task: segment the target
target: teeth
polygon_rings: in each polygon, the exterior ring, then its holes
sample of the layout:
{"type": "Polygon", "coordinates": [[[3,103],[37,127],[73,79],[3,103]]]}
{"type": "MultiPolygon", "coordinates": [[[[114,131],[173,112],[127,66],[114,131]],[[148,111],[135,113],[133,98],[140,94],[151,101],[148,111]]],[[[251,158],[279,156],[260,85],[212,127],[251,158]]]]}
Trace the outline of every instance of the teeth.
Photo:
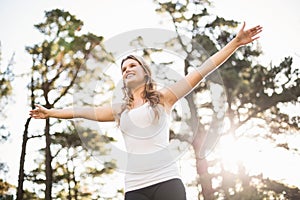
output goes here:
{"type": "Polygon", "coordinates": [[[128,78],[130,78],[134,76],[134,74],[129,74],[125,77],[128,78]]]}

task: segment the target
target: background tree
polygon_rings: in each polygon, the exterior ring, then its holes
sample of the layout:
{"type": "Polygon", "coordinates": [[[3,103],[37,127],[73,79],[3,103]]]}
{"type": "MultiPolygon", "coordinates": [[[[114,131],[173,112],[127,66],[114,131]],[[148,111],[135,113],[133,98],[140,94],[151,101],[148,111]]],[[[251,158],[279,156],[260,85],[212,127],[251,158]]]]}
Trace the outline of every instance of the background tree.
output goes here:
{"type": "MultiPolygon", "coordinates": [[[[95,79],[99,79],[98,72],[102,68],[87,65],[88,61],[95,59],[105,64],[105,60],[110,60],[109,54],[104,49],[101,43],[104,38],[90,33],[86,34],[79,34],[84,23],[68,12],[57,9],[45,12],[45,21],[34,26],[46,37],[44,41],[26,49],[32,57],[33,62],[32,67],[31,82],[29,86],[32,110],[37,102],[50,109],[56,107],[65,107],[72,104],[73,96],[82,86],[81,81],[93,81],[95,79]],[[94,49],[100,50],[100,54],[97,55],[93,53],[94,49]]],[[[72,199],[90,195],[80,189],[80,177],[75,177],[77,166],[71,163],[77,158],[77,163],[85,163],[91,157],[86,157],[88,151],[81,145],[79,137],[76,132],[80,126],[74,127],[72,123],[63,124],[61,120],[53,119],[47,119],[45,124],[44,131],[34,130],[30,130],[29,126],[30,122],[29,117],[25,126],[20,164],[19,183],[17,197],[19,199],[24,199],[23,190],[23,183],[25,179],[36,185],[34,193],[38,196],[44,195],[46,199],[51,199],[53,195],[63,198],[72,199]],[[24,174],[24,168],[26,149],[28,139],[32,139],[32,143],[41,143],[45,138],[45,146],[40,149],[46,156],[38,157],[36,161],[36,168],[27,174],[24,174]],[[64,187],[63,183],[67,183],[68,187],[64,187]],[[40,183],[46,186],[40,188],[40,183]],[[51,189],[55,186],[55,192],[51,189]],[[69,191],[64,194],[63,191],[69,191]]],[[[115,168],[113,164],[108,164],[102,167],[106,169],[101,173],[111,172],[115,168]]],[[[93,140],[97,133],[90,131],[88,139],[93,140]]],[[[111,141],[110,137],[100,136],[107,139],[103,142],[111,141]]],[[[84,95],[82,98],[91,98],[84,95]]],[[[101,153],[106,153],[103,149],[101,153]]]]}
{"type": "MultiPolygon", "coordinates": [[[[299,100],[300,90],[298,89],[299,81],[299,69],[292,66],[292,58],[290,57],[283,59],[279,66],[263,66],[258,63],[255,58],[259,56],[261,52],[257,43],[240,48],[226,63],[225,62],[219,71],[221,75],[226,92],[227,98],[226,107],[227,105],[226,117],[230,123],[228,130],[223,131],[231,134],[235,137],[248,137],[253,138],[255,136],[244,133],[238,133],[247,125],[262,126],[271,133],[267,136],[256,133],[255,137],[262,137],[276,143],[276,136],[279,134],[292,134],[299,130],[299,116],[289,116],[283,109],[291,105],[299,105],[299,100]],[[259,123],[257,119],[261,120],[259,123]]],[[[207,53],[211,55],[231,40],[234,36],[232,29],[236,29],[238,22],[213,15],[208,12],[212,2],[205,0],[198,1],[154,1],[157,5],[157,12],[167,17],[174,25],[174,29],[178,34],[178,40],[187,56],[184,61],[185,65],[182,70],[186,73],[191,66],[194,58],[189,56],[199,49],[195,44],[192,48],[182,42],[182,35],[188,35],[205,49],[207,53]]],[[[213,147],[214,140],[211,145],[209,140],[202,140],[213,133],[218,133],[217,129],[213,130],[216,124],[214,118],[217,114],[213,106],[213,102],[208,102],[204,105],[199,106],[197,102],[197,95],[204,92],[210,84],[216,83],[212,73],[204,83],[200,84],[198,88],[186,98],[191,109],[191,116],[188,123],[196,135],[192,144],[195,153],[197,172],[200,178],[196,181],[201,185],[201,190],[198,197],[203,196],[204,199],[211,199],[219,197],[230,198],[242,194],[235,189],[238,183],[242,183],[242,188],[244,189],[250,186],[252,177],[243,178],[231,175],[229,177],[227,172],[223,172],[219,174],[208,173],[208,167],[220,165],[219,159],[207,161],[207,155],[200,154],[207,148],[207,143],[213,147]],[[207,125],[200,120],[205,117],[197,114],[204,107],[214,113],[210,118],[210,130],[206,130],[207,125]],[[212,180],[222,180],[219,188],[212,188],[212,180]],[[198,112],[192,112],[195,108],[198,112]],[[200,119],[196,122],[192,119],[200,119]]],[[[264,194],[265,189],[269,195],[270,188],[265,186],[262,192],[255,185],[255,189],[256,199],[258,199],[264,194]]],[[[272,191],[278,195],[289,196],[284,194],[290,190],[288,189],[284,192],[272,191]]],[[[276,144],[287,149],[289,144],[276,144]]],[[[247,199],[254,199],[254,197],[248,195],[247,199]]],[[[251,194],[251,190],[247,190],[248,194],[251,194]]],[[[260,181],[265,184],[265,179],[260,181]]]]}
{"type": "MultiPolygon", "coordinates": [[[[11,57],[6,67],[2,66],[1,47],[1,42],[0,45],[0,108],[2,112],[1,112],[0,116],[1,118],[5,118],[5,109],[9,102],[13,102],[12,101],[11,97],[13,89],[12,87],[12,83],[14,79],[14,74],[12,70],[12,68],[14,64],[14,53],[11,57]]],[[[9,136],[9,132],[6,129],[5,125],[1,123],[0,126],[0,142],[7,140],[9,136]]]]}
{"type": "MultiPolygon", "coordinates": [[[[228,128],[224,132],[232,133],[236,138],[243,137],[262,137],[276,143],[276,137],[271,130],[276,129],[278,135],[287,130],[290,132],[299,130],[297,117],[291,117],[281,109],[288,104],[298,102],[299,92],[295,88],[299,82],[299,72],[292,67],[292,58],[287,58],[278,66],[271,65],[266,67],[259,65],[255,58],[260,52],[258,43],[241,48],[241,49],[228,60],[219,71],[223,80],[222,84],[212,74],[192,93],[184,100],[188,103],[191,113],[190,117],[185,118],[174,111],[174,123],[178,122],[187,124],[190,128],[186,132],[194,131],[196,136],[192,144],[197,170],[199,177],[188,185],[199,189],[199,198],[210,199],[217,198],[230,199],[237,198],[259,199],[269,196],[283,196],[291,198],[298,194],[298,189],[294,190],[282,184],[256,176],[248,176],[243,166],[239,166],[238,174],[231,173],[222,168],[217,150],[210,153],[215,155],[214,159],[207,157],[203,149],[211,149],[217,141],[207,142],[204,138],[218,132],[213,129],[222,125],[216,119],[218,113],[212,99],[200,103],[198,96],[209,93],[213,85],[225,86],[227,98],[223,106],[227,107],[226,118],[230,122],[228,128]],[[272,133],[268,135],[250,134],[239,131],[249,124],[261,126],[272,133]],[[209,173],[208,167],[221,167],[220,173],[209,173]],[[217,187],[212,187],[212,181],[220,181],[217,187]],[[287,77],[286,81],[282,83],[282,77],[287,77]],[[291,96],[283,91],[293,92],[291,96]],[[211,114],[203,115],[204,110],[211,114]]],[[[96,76],[103,73],[100,64],[114,61],[101,44],[102,38],[91,34],[80,35],[80,28],[83,23],[67,12],[59,10],[54,10],[46,13],[46,21],[35,26],[46,37],[42,43],[27,48],[33,59],[31,82],[29,85],[32,109],[35,103],[44,104],[47,108],[58,107],[64,107],[70,105],[72,97],[80,90],[88,87],[87,81],[91,82],[95,78],[100,80],[104,88],[98,91],[104,93],[114,87],[107,76],[96,76]],[[95,59],[99,65],[88,66],[86,60],[95,59]],[[94,53],[93,49],[101,49],[94,53]]],[[[46,154],[36,154],[36,164],[33,170],[24,174],[27,180],[35,184],[35,191],[28,194],[23,188],[23,179],[19,176],[19,184],[18,191],[22,192],[17,199],[37,199],[46,194],[45,198],[50,199],[54,196],[62,198],[92,198],[90,188],[86,189],[84,181],[92,179],[95,184],[97,179],[93,175],[103,175],[112,171],[114,163],[105,163],[99,167],[89,163],[84,173],[78,167],[79,160],[85,163],[90,161],[79,159],[89,155],[79,143],[79,139],[73,129],[82,133],[89,132],[91,145],[96,150],[100,149],[93,143],[100,140],[113,142],[113,139],[105,135],[99,139],[97,135],[80,123],[75,126],[71,123],[53,119],[46,121],[45,132],[38,130],[29,130],[29,123],[32,123],[29,118],[25,126],[23,145],[30,137],[33,144],[43,143],[46,138],[46,145],[39,151],[46,154]],[[46,184],[46,191],[41,185],[46,184]]],[[[215,52],[233,37],[232,28],[236,29],[238,23],[209,14],[208,9],[210,5],[210,1],[181,1],[163,2],[155,1],[158,6],[157,11],[168,16],[178,34],[176,41],[181,41],[180,34],[188,35],[204,47],[205,52],[200,52],[201,60],[205,59],[206,53],[211,54],[215,52]]],[[[196,60],[194,54],[198,50],[197,46],[190,47],[182,43],[181,52],[185,52],[187,56],[184,60],[182,71],[186,73],[196,60]]],[[[26,144],[22,149],[20,171],[21,175],[24,170],[26,144]]],[[[171,139],[176,140],[187,140],[171,129],[171,139]]],[[[290,149],[289,144],[278,143],[279,147],[298,152],[298,149],[290,149]]],[[[84,95],[81,104],[89,104],[84,95]]],[[[151,52],[143,52],[151,60],[151,52]]],[[[165,65],[169,63],[157,63],[157,67],[161,64],[165,65]]],[[[97,194],[97,199],[105,198],[97,194]]],[[[222,92],[222,99],[226,93],[222,92]]]]}
{"type": "MultiPolygon", "coordinates": [[[[0,44],[0,111],[1,109],[0,118],[2,123],[0,125],[0,143],[4,143],[9,138],[10,134],[7,128],[3,122],[5,121],[6,115],[6,108],[8,104],[14,102],[11,98],[13,90],[12,85],[12,83],[14,79],[14,74],[12,71],[12,69],[14,65],[14,53],[11,57],[6,67],[3,66],[1,60],[2,62],[1,49],[1,42],[0,44]]],[[[13,185],[9,184],[6,179],[5,177],[9,170],[9,168],[6,163],[0,161],[0,198],[11,199],[12,199],[12,195],[8,195],[7,193],[12,187],[13,189],[13,185]]]]}

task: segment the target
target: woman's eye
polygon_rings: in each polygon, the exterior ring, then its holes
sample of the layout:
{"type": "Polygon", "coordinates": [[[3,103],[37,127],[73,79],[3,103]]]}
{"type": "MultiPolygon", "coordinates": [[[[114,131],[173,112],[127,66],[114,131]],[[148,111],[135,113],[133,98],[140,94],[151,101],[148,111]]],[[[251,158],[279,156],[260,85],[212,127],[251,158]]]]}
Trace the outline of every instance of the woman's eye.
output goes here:
{"type": "Polygon", "coordinates": [[[133,64],[132,65],[125,67],[122,69],[122,75],[127,69],[128,67],[129,69],[137,67],[139,65],[133,64]]]}

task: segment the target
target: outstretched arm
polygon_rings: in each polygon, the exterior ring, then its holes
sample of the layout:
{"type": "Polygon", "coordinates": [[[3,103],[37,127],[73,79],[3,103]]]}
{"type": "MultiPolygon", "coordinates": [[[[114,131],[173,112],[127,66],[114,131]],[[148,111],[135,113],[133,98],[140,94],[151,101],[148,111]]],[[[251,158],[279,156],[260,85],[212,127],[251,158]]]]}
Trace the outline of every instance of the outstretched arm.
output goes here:
{"type": "MultiPolygon", "coordinates": [[[[210,58],[212,62],[215,66],[215,68],[219,66],[227,60],[235,51],[239,47],[247,44],[250,43],[259,38],[258,34],[262,31],[262,27],[259,25],[247,30],[244,30],[246,24],[244,22],[242,27],[234,39],[229,42],[226,46],[212,56],[210,58]]],[[[203,76],[207,76],[205,75],[210,72],[215,69],[211,69],[210,71],[205,71],[203,68],[203,76]]]]}
{"type": "Polygon", "coordinates": [[[227,45],[213,55],[207,60],[199,67],[195,70],[187,75],[185,77],[174,84],[168,87],[163,89],[162,92],[164,96],[164,104],[169,107],[173,106],[176,101],[189,93],[203,78],[212,72],[225,62],[239,47],[250,43],[259,38],[258,34],[262,31],[262,27],[258,25],[245,31],[245,21],[242,27],[237,34],[235,38],[230,41],[227,45]]]}
{"type": "Polygon", "coordinates": [[[114,121],[114,116],[113,111],[111,106],[109,105],[98,107],[91,107],[75,108],[55,109],[48,109],[40,105],[36,105],[36,109],[30,111],[30,116],[36,119],[46,119],[51,117],[52,118],[68,119],[77,118],[82,118],[97,121],[114,121]]]}

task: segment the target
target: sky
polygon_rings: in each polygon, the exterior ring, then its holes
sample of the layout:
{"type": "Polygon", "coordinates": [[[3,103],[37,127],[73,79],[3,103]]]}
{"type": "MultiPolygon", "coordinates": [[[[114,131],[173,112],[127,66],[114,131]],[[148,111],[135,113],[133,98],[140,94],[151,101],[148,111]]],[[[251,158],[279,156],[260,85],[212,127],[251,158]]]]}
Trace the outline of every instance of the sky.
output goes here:
{"type": "MultiPolygon", "coordinates": [[[[2,56],[1,66],[6,66],[12,54],[15,53],[15,59],[16,75],[29,72],[31,64],[31,58],[25,51],[25,46],[30,46],[42,41],[42,36],[32,25],[42,22],[44,16],[44,12],[55,8],[59,8],[68,11],[84,22],[83,31],[94,33],[98,35],[102,35],[107,39],[123,32],[139,28],[161,28],[161,17],[154,12],[155,7],[150,0],[79,0],[75,1],[59,0],[29,0],[25,1],[17,0],[0,0],[0,25],[1,27],[0,36],[2,56]]],[[[262,61],[266,64],[270,63],[279,64],[285,56],[293,56],[296,63],[300,63],[300,12],[299,14],[300,1],[296,0],[228,0],[215,0],[213,12],[219,16],[222,16],[227,19],[233,19],[241,22],[246,21],[247,27],[259,24],[265,27],[259,41],[263,52],[262,61]]],[[[25,92],[28,81],[17,76],[17,81],[14,85],[14,97],[15,103],[9,106],[6,110],[8,120],[5,121],[11,133],[11,137],[7,143],[1,144],[0,151],[0,161],[4,161],[8,163],[10,168],[10,173],[5,177],[16,184],[17,180],[18,168],[22,134],[25,122],[28,116],[29,106],[29,100],[25,92]]],[[[38,127],[37,122],[33,123],[38,127]]],[[[171,28],[167,26],[163,28],[171,28]]]]}
{"type": "Polygon", "coordinates": [[[222,16],[229,19],[234,19],[238,21],[246,21],[246,23],[254,25],[258,23],[263,26],[264,30],[259,41],[264,52],[264,58],[267,64],[272,61],[276,64],[280,62],[286,56],[293,56],[297,57],[297,61],[299,64],[300,50],[300,41],[299,37],[300,29],[300,17],[299,10],[300,2],[296,0],[288,0],[284,1],[278,0],[266,0],[262,1],[256,0],[246,0],[240,1],[236,0],[222,1],[215,0],[217,7],[215,8],[217,13],[222,13],[222,16]]]}

